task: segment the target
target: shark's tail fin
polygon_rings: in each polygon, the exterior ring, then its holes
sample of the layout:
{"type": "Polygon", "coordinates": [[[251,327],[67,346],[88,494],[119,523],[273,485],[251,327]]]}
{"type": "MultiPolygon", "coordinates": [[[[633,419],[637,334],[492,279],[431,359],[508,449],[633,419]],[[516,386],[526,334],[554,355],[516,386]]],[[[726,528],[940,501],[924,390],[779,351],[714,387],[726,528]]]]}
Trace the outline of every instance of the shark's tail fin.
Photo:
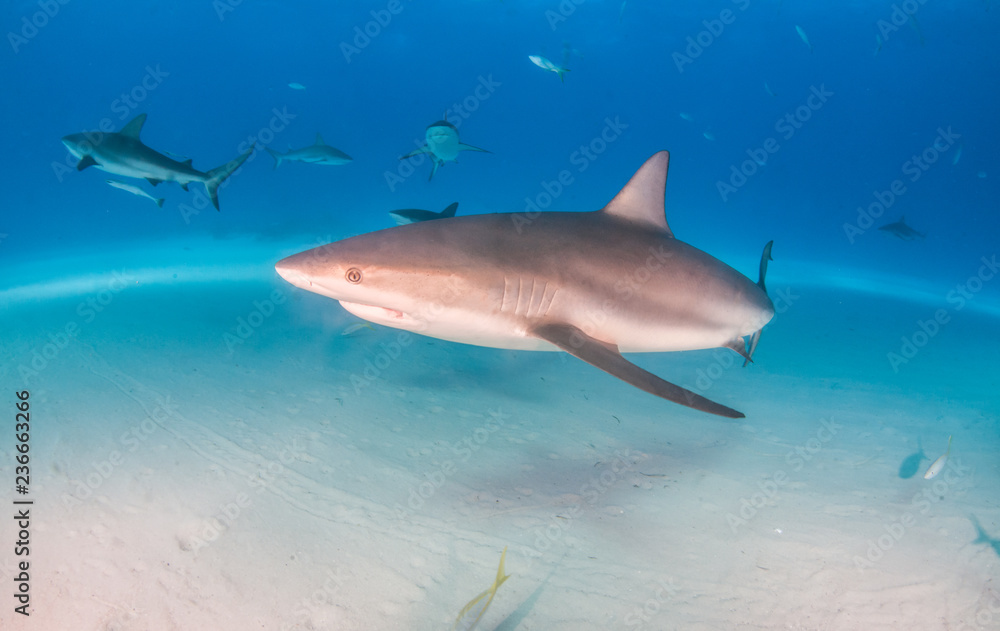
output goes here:
{"type": "Polygon", "coordinates": [[[221,184],[246,161],[255,149],[255,145],[252,145],[247,151],[235,159],[224,165],[207,172],[208,178],[204,183],[208,194],[216,210],[220,210],[218,199],[218,189],[221,184]]]}
{"type": "Polygon", "coordinates": [[[274,159],[275,163],[273,168],[276,169],[281,165],[284,156],[280,153],[273,150],[268,147],[266,150],[274,159]]]}
{"type": "Polygon", "coordinates": [[[450,218],[455,216],[457,211],[458,205],[458,201],[450,205],[443,210],[440,214],[442,218],[450,218]]]}
{"type": "MultiPolygon", "coordinates": [[[[765,245],[760,261],[758,286],[766,293],[765,279],[768,265],[768,262],[772,260],[771,251],[773,244],[773,239],[765,245]]],[[[748,347],[745,361],[743,365],[745,368],[752,360],[752,356],[759,342],[762,331],[762,328],[752,334],[748,347]]]]}

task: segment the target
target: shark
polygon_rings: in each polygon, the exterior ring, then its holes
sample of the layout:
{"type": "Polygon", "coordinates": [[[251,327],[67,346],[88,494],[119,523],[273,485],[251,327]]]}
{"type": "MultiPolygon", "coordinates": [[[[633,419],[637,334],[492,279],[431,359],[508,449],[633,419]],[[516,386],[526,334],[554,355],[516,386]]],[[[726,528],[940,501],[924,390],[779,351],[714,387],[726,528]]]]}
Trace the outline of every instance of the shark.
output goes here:
{"type": "Polygon", "coordinates": [[[457,211],[458,205],[458,201],[451,204],[442,211],[437,213],[432,211],[417,209],[404,209],[389,212],[398,225],[402,225],[424,221],[435,220],[454,217],[457,211]]]}
{"type": "Polygon", "coordinates": [[[292,285],[337,300],[349,312],[370,322],[450,341],[503,349],[564,351],[644,391],[694,409],[731,418],[742,418],[744,414],[665,380],[629,361],[622,352],[665,352],[726,347],[750,360],[764,325],[774,316],[774,306],[763,285],[771,243],[765,249],[756,283],[718,259],[676,238],[666,220],[663,203],[670,154],[663,150],[650,157],[608,204],[598,211],[517,213],[470,215],[404,225],[351,237],[289,256],[276,263],[276,272],[292,285]]]}
{"type": "Polygon", "coordinates": [[[901,239],[910,241],[925,237],[926,233],[920,233],[905,223],[905,216],[901,216],[898,221],[880,226],[878,229],[886,232],[901,239]]]}
{"type": "Polygon", "coordinates": [[[172,159],[144,145],[139,136],[148,115],[141,113],[123,126],[119,132],[106,134],[96,142],[92,142],[93,134],[81,133],[68,135],[62,138],[63,143],[74,157],[79,159],[76,170],[83,170],[91,166],[115,175],[146,180],[154,186],[165,181],[177,182],[186,191],[191,182],[198,182],[204,185],[214,207],[219,210],[218,187],[247,160],[254,150],[253,145],[238,157],[223,166],[204,172],[194,169],[190,159],[182,161],[172,159]]]}
{"type": "Polygon", "coordinates": [[[267,148],[268,153],[275,159],[275,170],[285,161],[294,161],[332,166],[347,164],[354,160],[349,155],[325,143],[320,133],[317,133],[314,144],[295,150],[290,149],[284,154],[267,148]]]}
{"type": "Polygon", "coordinates": [[[564,82],[564,73],[571,71],[567,68],[558,66],[555,63],[544,57],[539,55],[529,55],[529,60],[537,66],[545,70],[553,72],[557,74],[562,82],[564,82]]]}
{"type": "Polygon", "coordinates": [[[446,162],[457,162],[457,157],[460,151],[473,151],[491,153],[487,150],[463,143],[459,141],[459,135],[456,127],[447,121],[447,117],[445,116],[440,120],[435,122],[426,128],[425,135],[425,144],[419,148],[401,157],[400,160],[411,158],[422,154],[430,155],[432,163],[432,171],[427,181],[432,180],[438,168],[446,162]]]}

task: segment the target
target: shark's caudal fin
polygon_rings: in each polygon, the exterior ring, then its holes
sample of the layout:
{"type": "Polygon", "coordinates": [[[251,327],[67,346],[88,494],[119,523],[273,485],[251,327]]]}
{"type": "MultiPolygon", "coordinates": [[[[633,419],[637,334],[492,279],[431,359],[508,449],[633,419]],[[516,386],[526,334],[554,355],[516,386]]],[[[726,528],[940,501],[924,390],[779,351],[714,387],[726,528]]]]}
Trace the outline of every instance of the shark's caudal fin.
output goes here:
{"type": "Polygon", "coordinates": [[[252,145],[247,151],[235,159],[224,165],[207,172],[208,178],[204,183],[208,194],[215,208],[219,211],[218,192],[218,187],[235,171],[248,159],[255,149],[255,145],[252,145]]]}
{"type": "Polygon", "coordinates": [[[455,216],[457,211],[458,205],[458,201],[450,205],[443,210],[439,215],[443,218],[450,218],[455,216]]]}
{"type": "Polygon", "coordinates": [[[574,356],[642,390],[670,401],[698,410],[730,418],[745,418],[742,413],[712,401],[693,392],[664,380],[625,359],[620,353],[617,346],[594,339],[575,326],[561,323],[553,323],[536,326],[529,332],[534,336],[547,341],[574,356]]]}
{"type": "Polygon", "coordinates": [[[277,169],[281,164],[283,160],[284,155],[267,147],[266,146],[266,151],[274,158],[275,162],[273,169],[277,169]]]}
{"type": "Polygon", "coordinates": [[[666,233],[669,237],[674,237],[665,218],[664,202],[665,188],[669,163],[669,152],[661,151],[649,158],[612,200],[599,212],[666,233]]]}
{"type": "MultiPolygon", "coordinates": [[[[769,261],[773,260],[771,253],[773,243],[773,239],[765,245],[761,258],[759,266],[759,279],[757,284],[766,294],[765,278],[769,261]]],[[[747,350],[744,355],[745,359],[743,366],[746,367],[752,360],[752,356],[759,342],[762,331],[762,327],[751,335],[747,350]]]]}

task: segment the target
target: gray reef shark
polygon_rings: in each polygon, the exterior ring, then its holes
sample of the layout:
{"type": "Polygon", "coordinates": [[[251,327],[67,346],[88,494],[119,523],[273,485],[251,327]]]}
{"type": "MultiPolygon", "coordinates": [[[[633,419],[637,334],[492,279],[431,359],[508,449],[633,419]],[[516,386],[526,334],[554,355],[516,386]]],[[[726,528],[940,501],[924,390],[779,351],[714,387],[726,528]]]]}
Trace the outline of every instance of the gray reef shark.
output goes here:
{"type": "Polygon", "coordinates": [[[918,238],[924,238],[926,235],[917,231],[905,223],[905,216],[901,216],[899,221],[881,226],[878,229],[889,233],[903,240],[915,240],[918,238]]]}
{"type": "Polygon", "coordinates": [[[445,117],[427,127],[425,134],[425,144],[419,148],[401,157],[400,160],[411,158],[423,154],[430,155],[432,163],[432,171],[427,181],[432,180],[438,168],[446,162],[457,162],[457,156],[461,150],[491,153],[489,151],[460,142],[457,128],[448,122],[445,117]]]}
{"type": "Polygon", "coordinates": [[[244,163],[253,151],[253,146],[237,158],[220,167],[204,172],[194,169],[191,160],[180,161],[174,160],[144,145],[140,139],[140,134],[146,119],[146,113],[137,116],[124,126],[120,132],[104,134],[98,141],[92,142],[92,134],[82,133],[65,136],[61,141],[78,160],[77,171],[92,166],[118,176],[145,179],[155,186],[164,181],[176,182],[186,191],[191,182],[203,183],[215,208],[219,210],[217,191],[220,184],[244,163]]]}
{"type": "MultiPolygon", "coordinates": [[[[276,264],[277,273],[293,285],[337,300],[348,312],[372,322],[446,340],[496,348],[524,350],[562,350],[651,394],[706,412],[739,419],[743,414],[664,380],[625,359],[621,352],[661,352],[727,347],[749,359],[763,326],[774,316],[774,307],[763,287],[708,254],[674,238],[663,213],[669,154],[663,151],[652,156],[608,205],[599,211],[473,215],[403,225],[345,239],[285,258],[276,264]],[[743,337],[753,335],[749,350],[743,337]]],[[[767,245],[759,271],[765,272],[771,244],[767,245]]]]}
{"type": "Polygon", "coordinates": [[[313,145],[294,150],[290,149],[284,154],[267,148],[268,153],[275,159],[275,170],[285,161],[296,161],[314,164],[334,166],[346,164],[352,162],[353,158],[338,149],[326,144],[323,140],[321,134],[317,133],[316,140],[313,145]]]}
{"type": "Polygon", "coordinates": [[[442,211],[438,213],[432,211],[417,209],[402,209],[389,212],[398,225],[402,225],[424,221],[435,220],[454,217],[458,207],[458,201],[451,204],[442,211]]]}

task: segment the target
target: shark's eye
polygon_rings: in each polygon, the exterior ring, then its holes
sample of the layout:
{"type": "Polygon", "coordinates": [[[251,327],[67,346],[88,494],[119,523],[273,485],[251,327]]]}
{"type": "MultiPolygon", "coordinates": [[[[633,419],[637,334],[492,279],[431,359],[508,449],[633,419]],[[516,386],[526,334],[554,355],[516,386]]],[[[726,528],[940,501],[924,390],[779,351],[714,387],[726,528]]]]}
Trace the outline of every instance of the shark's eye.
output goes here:
{"type": "Polygon", "coordinates": [[[345,277],[347,281],[353,284],[359,284],[362,279],[362,274],[360,270],[356,268],[351,268],[347,270],[345,277]]]}

